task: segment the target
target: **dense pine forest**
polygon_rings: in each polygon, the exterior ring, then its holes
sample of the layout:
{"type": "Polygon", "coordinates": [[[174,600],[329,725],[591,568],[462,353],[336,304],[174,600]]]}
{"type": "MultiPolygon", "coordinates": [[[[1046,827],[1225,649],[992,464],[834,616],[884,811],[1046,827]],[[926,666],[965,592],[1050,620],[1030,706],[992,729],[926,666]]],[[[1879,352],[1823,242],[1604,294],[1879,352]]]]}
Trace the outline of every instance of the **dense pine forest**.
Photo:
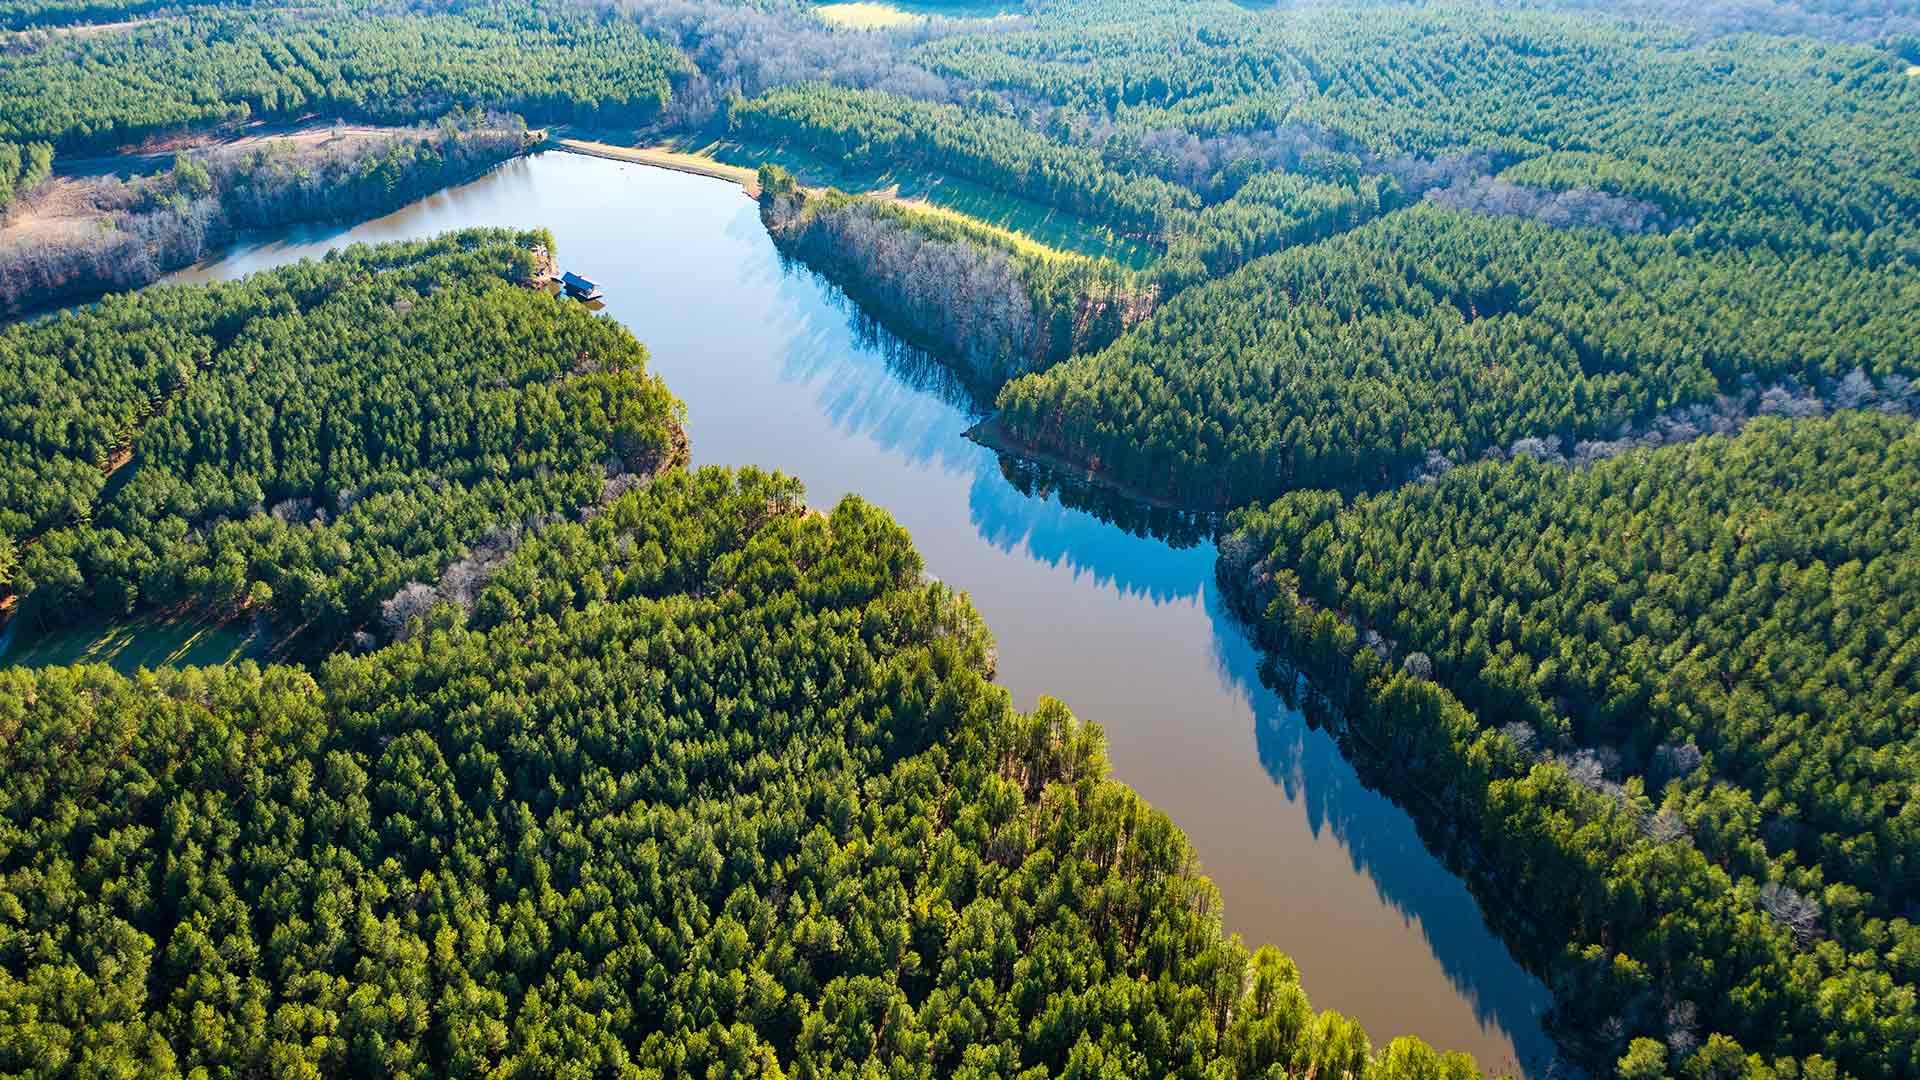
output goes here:
{"type": "Polygon", "coordinates": [[[1667,239],[1556,229],[1510,217],[1468,215],[1423,203],[1322,244],[1296,247],[1176,297],[1142,328],[1109,349],[1011,384],[999,397],[1004,419],[1023,439],[1100,467],[1133,484],[1209,506],[1239,505],[1295,488],[1397,481],[1434,455],[1458,464],[1529,438],[1598,443],[1676,412],[1760,387],[1833,398],[1845,381],[1909,407],[1920,360],[1920,263],[1872,269],[1842,254],[1756,247],[1708,250],[1667,239]]]}
{"type": "MultiPolygon", "coordinates": [[[[1223,526],[1218,579],[1270,662],[1265,674],[1410,813],[1518,959],[1553,988],[1552,1030],[1569,1067],[1648,1080],[1895,1078],[1920,1073],[1920,763],[1914,499],[1920,488],[1920,13],[1892,0],[1334,0],[912,4],[862,28],[789,0],[483,0],[473,3],[0,0],[0,304],[19,312],[143,285],[254,228],[375,214],[542,145],[525,125],[760,164],[760,220],[777,245],[960,376],[1014,477],[1033,462],[1223,526]],[[258,141],[328,126],[375,128],[314,150],[258,141]]],[[[687,471],[686,417],[630,330],[546,292],[555,240],[536,222],[335,254],[224,285],[155,288],[0,327],[0,614],[8,631],[137,617],[261,626],[272,662],[126,674],[89,666],[0,671],[7,840],[0,849],[0,1074],[92,1074],[1472,1077],[1474,1064],[1310,1008],[1290,960],[1222,937],[1218,899],[1177,827],[1107,775],[1098,729],[1051,700],[1023,715],[993,682],[992,637],[962,595],[931,581],[903,530],[855,496],[823,515],[777,472],[687,471]]]]}
{"type": "Polygon", "coordinates": [[[526,6],[477,7],[460,15],[342,8],[234,10],[221,6],[139,24],[120,32],[55,38],[44,46],[10,55],[0,67],[0,138],[50,141],[61,154],[106,150],[195,125],[249,118],[292,118],[311,113],[355,119],[407,122],[438,116],[451,102],[517,112],[534,122],[574,119],[635,123],[657,113],[670,95],[669,77],[685,61],[629,25],[526,6]]]}
{"type": "Polygon", "coordinates": [[[661,471],[685,454],[674,399],[645,369],[645,351],[626,331],[522,285],[546,268],[547,238],[472,231],[424,244],[348,249],[335,257],[213,287],[165,287],[112,299],[89,309],[16,326],[0,335],[0,371],[19,390],[4,412],[5,473],[0,528],[20,551],[13,586],[24,598],[19,618],[39,623],[152,608],[263,614],[284,625],[302,650],[322,650],[379,628],[381,612],[409,584],[441,583],[444,595],[470,600],[473,555],[530,521],[574,514],[628,481],[661,471]]]}
{"type": "Polygon", "coordinates": [[[1910,1076],[1920,1029],[1914,1006],[1920,931],[1912,922],[1917,857],[1912,723],[1920,698],[1916,507],[1920,426],[1905,418],[1858,411],[1820,419],[1760,421],[1739,435],[1632,453],[1579,470],[1521,455],[1348,503],[1332,492],[1296,493],[1238,517],[1220,569],[1267,639],[1343,718],[1349,740],[1448,822],[1456,856],[1488,888],[1532,897],[1516,937],[1547,959],[1558,951],[1563,1023],[1575,1039],[1632,1037],[1659,1046],[1741,1043],[1766,1055],[1818,1053],[1854,1076],[1910,1076]]]}

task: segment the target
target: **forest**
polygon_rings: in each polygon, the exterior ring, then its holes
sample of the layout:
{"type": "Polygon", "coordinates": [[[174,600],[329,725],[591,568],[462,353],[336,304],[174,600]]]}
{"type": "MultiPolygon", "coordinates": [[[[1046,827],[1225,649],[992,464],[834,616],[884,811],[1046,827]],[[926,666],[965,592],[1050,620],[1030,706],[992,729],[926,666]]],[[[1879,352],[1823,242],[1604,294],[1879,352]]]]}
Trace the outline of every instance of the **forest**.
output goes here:
{"type": "MultiPolygon", "coordinates": [[[[361,249],[223,286],[159,288],[32,326],[116,371],[171,339],[175,364],[118,382],[92,376],[123,417],[154,380],[187,380],[134,442],[150,499],[188,500],[231,470],[247,491],[205,494],[325,502],[293,511],[309,546],[334,560],[283,568],[340,593],[393,591],[367,651],[337,651],[311,668],[250,662],[122,675],[103,665],[0,670],[0,1073],[42,1075],[1346,1076],[1379,1080],[1471,1080],[1472,1060],[1401,1037],[1377,1048],[1356,1024],[1313,1011],[1296,969],[1271,945],[1252,952],[1221,934],[1218,897],[1177,826],[1108,776],[1099,729],[1049,698],[1025,715],[992,683],[993,639],[964,596],[928,579],[910,540],[883,512],[849,496],[827,514],[809,508],[797,482],[754,469],[661,470],[671,399],[639,370],[644,351],[620,327],[515,282],[542,237],[467,233],[428,243],[361,249]],[[591,511],[514,520],[511,533],[440,537],[468,549],[464,576],[441,571],[443,553],[394,549],[397,499],[475,521],[583,493],[591,511]],[[357,590],[360,565],[441,579],[357,590]],[[448,444],[455,427],[532,450],[448,444]],[[308,338],[328,343],[313,357],[279,358],[308,338]]],[[[154,550],[144,576],[188,576],[209,564],[192,541],[154,550]]],[[[255,511],[232,523],[256,538],[286,537],[287,515],[255,511]]],[[[46,389],[83,390],[79,375],[45,371],[46,389]]],[[[91,472],[99,444],[57,448],[91,472]]],[[[214,554],[216,586],[248,560],[214,554]]]]}
{"type": "Polygon", "coordinates": [[[1709,250],[1665,236],[1557,229],[1525,219],[1462,213],[1423,203],[1322,243],[1289,249],[1174,297],[1143,325],[1108,349],[1009,383],[998,399],[1002,419],[1021,440],[1079,461],[1093,460],[1129,484],[1206,507],[1227,507],[1273,497],[1293,487],[1343,487],[1396,482],[1437,454],[1460,464],[1527,438],[1602,441],[1675,409],[1708,403],[1749,386],[1836,390],[1855,372],[1908,408],[1920,358],[1920,264],[1869,269],[1842,255],[1767,248],[1709,250]]]}
{"type": "Polygon", "coordinates": [[[9,142],[0,142],[0,214],[4,214],[16,198],[45,182],[52,174],[52,146],[46,143],[30,143],[24,146],[9,142]]]}
{"type": "MultiPolygon", "coordinates": [[[[1920,454],[1920,17],[1889,0],[1531,0],[1041,1],[989,18],[966,6],[874,30],[838,29],[800,3],[721,0],[487,0],[465,5],[0,0],[0,302],[15,311],[143,284],[255,225],[371,215],[524,150],[526,122],[793,163],[761,172],[761,221],[780,247],[949,366],[985,401],[1022,491],[1118,486],[1190,526],[1224,512],[1219,581],[1269,660],[1268,677],[1409,811],[1516,956],[1553,989],[1552,1032],[1573,1065],[1643,1080],[1890,1078],[1920,1074],[1920,821],[1912,809],[1920,693],[1913,513],[1920,454]],[[254,123],[388,125],[384,136],[302,150],[206,149],[149,176],[114,179],[119,153],[240,137],[254,123]],[[946,180],[1147,253],[1125,268],[940,204],[946,180]],[[105,229],[25,242],[31,214],[78,190],[105,229]]],[[[921,1076],[1474,1076],[1472,1063],[1310,1011],[1290,960],[1221,938],[1218,900],[1175,826],[1106,776],[1098,731],[1052,700],[1023,715],[993,683],[991,637],[963,599],[930,580],[901,530],[857,497],[815,514],[793,482],[759,471],[687,473],[682,411],[630,332],[540,291],[554,243],[533,224],[334,255],[219,287],[153,288],[0,330],[0,608],[21,627],[136,615],[271,625],[282,664],[120,675],[95,667],[0,671],[8,842],[0,847],[0,1072],[921,1076]]]]}
{"type": "Polygon", "coordinates": [[[1908,794],[1920,769],[1912,722],[1920,703],[1920,626],[1911,600],[1920,584],[1920,542],[1911,526],[1920,485],[1920,426],[1907,417],[1855,410],[1828,417],[1760,420],[1738,434],[1630,453],[1577,470],[1522,454],[1351,501],[1331,492],[1299,492],[1234,516],[1220,575],[1290,672],[1307,675],[1346,742],[1450,827],[1452,853],[1485,888],[1527,898],[1528,925],[1513,933],[1554,976],[1561,1029],[1597,1057],[1626,1053],[1647,1039],[1663,1054],[1732,1039],[1765,1060],[1818,1055],[1850,1076],[1911,1076],[1919,1043],[1920,926],[1912,924],[1920,823],[1908,794]]]}
{"type": "Polygon", "coordinates": [[[439,117],[452,105],[520,114],[533,123],[568,122],[636,125],[658,114],[671,96],[671,79],[687,61],[628,22],[598,18],[570,7],[502,4],[449,13],[319,8],[206,9],[109,33],[62,38],[0,59],[0,139],[49,141],[62,154],[107,151],[154,137],[249,118],[292,120],[309,115],[386,123],[410,123],[439,117]]]}
{"type": "Polygon", "coordinates": [[[1043,11],[1017,32],[936,38],[913,54],[938,75],[985,88],[1003,108],[1066,140],[1129,154],[1146,137],[1192,136],[1180,152],[1202,169],[1285,166],[1304,152],[1347,152],[1382,172],[1449,159],[1557,190],[1582,186],[1650,201],[1666,212],[1711,223],[1710,236],[1737,244],[1790,233],[1803,243],[1859,242],[1853,234],[1889,228],[1907,236],[1920,187],[1903,161],[1914,137],[1911,108],[1920,92],[1895,52],[1768,37],[1716,40],[1689,47],[1685,32],[1666,24],[1523,15],[1482,6],[1319,4],[1277,18],[1219,3],[1163,7],[1130,0],[1097,0],[1043,11]],[[1213,148],[1229,156],[1206,162],[1213,148]]]}
{"type": "Polygon", "coordinates": [[[23,598],[17,619],[38,623],[156,608],[219,619],[242,612],[269,617],[284,630],[286,650],[308,655],[379,635],[383,606],[407,583],[433,583],[450,596],[472,590],[470,553],[533,521],[571,516],[685,456],[679,404],[645,368],[645,350],[622,328],[524,284],[546,270],[550,237],[472,230],[421,243],[349,248],[322,259],[211,287],[158,287],[0,332],[0,378],[19,390],[0,411],[0,529],[22,550],[12,586],[23,598]]]}

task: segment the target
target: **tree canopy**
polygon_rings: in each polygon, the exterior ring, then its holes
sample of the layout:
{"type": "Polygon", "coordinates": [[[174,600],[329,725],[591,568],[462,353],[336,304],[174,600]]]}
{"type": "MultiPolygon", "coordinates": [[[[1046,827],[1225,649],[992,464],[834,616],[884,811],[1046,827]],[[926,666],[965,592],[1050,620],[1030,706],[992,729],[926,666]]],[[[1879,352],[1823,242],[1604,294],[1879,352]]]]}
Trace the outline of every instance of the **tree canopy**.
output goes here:
{"type": "Polygon", "coordinates": [[[0,863],[0,1071],[37,1076],[281,1072],[309,1075],[1101,1077],[1331,1075],[1403,1080],[1476,1078],[1472,1061],[1399,1038],[1377,1050],[1350,1020],[1311,1010],[1290,960],[1221,938],[1218,898],[1174,824],[1107,776],[1100,733],[1051,699],[1021,715],[989,680],[990,637],[962,596],[928,581],[903,530],[853,496],[825,516],[806,510],[797,484],[768,473],[670,473],[583,523],[554,523],[521,545],[472,609],[434,608],[409,639],[364,656],[335,656],[315,672],[246,665],[122,676],[100,667],[0,671],[0,791],[8,833],[0,863]]]}
{"type": "Polygon", "coordinates": [[[25,549],[13,587],[26,597],[22,618],[57,621],[94,610],[116,616],[143,607],[259,611],[302,633],[303,647],[322,651],[375,621],[381,602],[408,581],[433,581],[493,531],[592,505],[624,475],[650,475],[681,457],[680,404],[645,368],[645,351],[623,328],[525,284],[544,268],[553,242],[543,234],[474,230],[417,243],[356,247],[228,284],[155,288],[0,332],[0,377],[21,390],[1,410],[0,532],[36,541],[25,549]]]}
{"type": "Polygon", "coordinates": [[[1394,764],[1384,783],[1441,795],[1429,806],[1459,827],[1473,877],[1529,926],[1514,936],[1555,972],[1560,1028],[1595,1059],[1613,1060],[1637,1037],[1691,1052],[1711,1033],[1773,1058],[1818,1055],[1853,1076],[1901,1077],[1917,1067],[1920,930],[1912,922],[1920,821],[1909,794],[1920,775],[1920,614],[1920,537],[1912,527],[1920,485],[1920,426],[1908,418],[1856,411],[1818,419],[1758,421],[1739,435],[1633,452],[1578,470],[1520,455],[1349,502],[1330,492],[1297,493],[1237,516],[1221,562],[1223,582],[1257,618],[1264,640],[1308,674],[1350,721],[1350,741],[1364,756],[1394,764]]]}

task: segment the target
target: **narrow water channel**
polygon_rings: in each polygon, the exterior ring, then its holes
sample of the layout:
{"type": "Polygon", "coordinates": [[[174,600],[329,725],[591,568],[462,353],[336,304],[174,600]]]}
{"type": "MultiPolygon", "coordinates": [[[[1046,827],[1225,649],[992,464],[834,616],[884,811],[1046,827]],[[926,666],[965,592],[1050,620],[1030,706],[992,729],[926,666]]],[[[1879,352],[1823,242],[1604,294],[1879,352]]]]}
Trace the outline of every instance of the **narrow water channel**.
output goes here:
{"type": "Polygon", "coordinates": [[[886,509],[911,532],[932,573],[968,592],[997,635],[1001,681],[1024,708],[1046,692],[1106,729],[1114,771],[1183,827],[1224,897],[1226,927],[1252,944],[1272,941],[1296,959],[1314,1005],[1351,1014],[1379,1039],[1406,1032],[1477,1056],[1483,1068],[1539,1075],[1552,1049],[1540,1026],[1549,996],[1490,933],[1466,888],[1425,849],[1408,817],[1384,797],[1363,787],[1334,744],[1259,684],[1255,651],[1225,610],[1212,578],[1212,546],[1178,547],[1127,532],[1049,496],[1026,496],[1006,479],[994,454],[961,438],[972,419],[929,366],[863,322],[835,290],[804,270],[783,266],[748,199],[729,183],[641,166],[555,153],[514,161],[482,178],[352,229],[304,230],[249,245],[170,281],[227,279],[353,242],[409,239],[474,225],[551,228],[564,266],[602,283],[607,311],[648,344],[655,368],[688,404],[694,463],[773,466],[801,477],[817,507],[854,492],[886,509]]]}

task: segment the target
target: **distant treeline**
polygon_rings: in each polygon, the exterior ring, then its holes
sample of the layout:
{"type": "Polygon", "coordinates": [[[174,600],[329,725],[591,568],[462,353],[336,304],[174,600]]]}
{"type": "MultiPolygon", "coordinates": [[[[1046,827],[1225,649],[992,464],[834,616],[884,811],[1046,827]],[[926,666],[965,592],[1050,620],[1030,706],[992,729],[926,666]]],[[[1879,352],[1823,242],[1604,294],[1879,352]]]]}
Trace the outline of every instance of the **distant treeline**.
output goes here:
{"type": "Polygon", "coordinates": [[[566,6],[504,3],[471,6],[459,12],[331,9],[197,9],[188,15],[113,32],[59,37],[0,59],[0,139],[50,141],[62,153],[106,151],[152,138],[250,118],[291,119],[314,115],[387,123],[412,123],[443,115],[451,106],[519,113],[538,123],[643,124],[657,117],[672,95],[672,80],[687,71],[686,59],[629,23],[566,6]]]}
{"type": "Polygon", "coordinates": [[[64,181],[77,191],[63,194],[92,208],[92,216],[73,222],[57,222],[19,242],[0,246],[0,309],[15,311],[144,285],[175,269],[192,264],[246,229],[372,216],[472,176],[526,149],[527,132],[520,118],[456,112],[434,127],[402,130],[375,136],[351,135],[313,146],[287,140],[265,140],[257,146],[178,154],[171,172],[123,181],[111,178],[64,181]]]}
{"type": "Polygon", "coordinates": [[[651,37],[679,48],[692,63],[677,79],[663,121],[682,128],[700,128],[722,114],[731,98],[756,96],[781,86],[820,81],[847,88],[879,91],[924,101],[951,102],[966,88],[929,71],[913,57],[913,46],[950,33],[1009,32],[1022,24],[1019,18],[958,21],[932,16],[901,25],[852,32],[832,26],[805,3],[742,4],[725,0],[578,0],[586,7],[615,13],[630,20],[651,37]]]}
{"type": "Polygon", "coordinates": [[[1710,35],[1753,33],[1804,35],[1860,44],[1880,43],[1904,35],[1920,35],[1920,12],[1907,0],[1710,0],[1682,3],[1671,0],[1525,0],[1532,5],[1551,10],[1676,22],[1710,35]]]}
{"type": "Polygon", "coordinates": [[[24,30],[43,27],[59,28],[90,24],[109,23],[179,13],[193,9],[218,6],[244,8],[252,5],[251,0],[0,0],[0,30],[24,30]]]}
{"type": "Polygon", "coordinates": [[[1046,368],[1072,355],[1103,347],[1152,311],[1154,287],[1110,260],[1023,249],[1013,240],[958,218],[873,197],[852,196],[836,191],[807,192],[777,167],[763,167],[760,178],[762,218],[780,248],[839,284],[877,316],[949,363],[976,392],[989,399],[1009,377],[1046,368]]]}

